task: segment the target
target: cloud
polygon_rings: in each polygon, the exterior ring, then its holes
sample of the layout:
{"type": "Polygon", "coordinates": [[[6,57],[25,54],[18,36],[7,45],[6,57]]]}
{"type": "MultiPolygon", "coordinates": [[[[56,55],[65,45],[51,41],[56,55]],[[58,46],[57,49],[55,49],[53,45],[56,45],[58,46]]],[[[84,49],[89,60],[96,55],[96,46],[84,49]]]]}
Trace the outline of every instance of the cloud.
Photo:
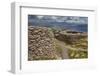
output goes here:
{"type": "Polygon", "coordinates": [[[86,17],[78,17],[74,16],[76,17],[70,16],[72,17],[69,17],[64,21],[68,23],[72,23],[83,24],[87,24],[88,22],[88,18],[86,17]]]}
{"type": "Polygon", "coordinates": [[[45,16],[37,16],[38,19],[41,19],[45,16]]]}
{"type": "MultiPolygon", "coordinates": [[[[38,19],[42,21],[55,22],[63,22],[70,23],[83,24],[88,24],[88,17],[84,17],[76,16],[51,16],[43,15],[39,15],[35,17],[32,19],[32,18],[29,20],[37,20],[38,19]]],[[[35,16],[35,15],[34,14],[34,16],[35,16]]]]}

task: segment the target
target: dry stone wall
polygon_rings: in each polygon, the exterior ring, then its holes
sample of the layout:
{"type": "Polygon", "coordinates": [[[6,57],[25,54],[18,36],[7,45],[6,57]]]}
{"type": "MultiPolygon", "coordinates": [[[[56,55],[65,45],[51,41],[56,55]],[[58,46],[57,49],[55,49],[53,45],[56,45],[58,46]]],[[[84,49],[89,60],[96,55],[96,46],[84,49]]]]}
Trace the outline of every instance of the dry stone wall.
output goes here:
{"type": "Polygon", "coordinates": [[[28,59],[29,61],[34,60],[44,60],[48,59],[46,60],[53,59],[57,59],[56,53],[55,50],[54,43],[53,38],[54,40],[54,36],[52,32],[51,30],[50,32],[50,29],[46,27],[42,27],[32,26],[28,26],[28,59]]]}

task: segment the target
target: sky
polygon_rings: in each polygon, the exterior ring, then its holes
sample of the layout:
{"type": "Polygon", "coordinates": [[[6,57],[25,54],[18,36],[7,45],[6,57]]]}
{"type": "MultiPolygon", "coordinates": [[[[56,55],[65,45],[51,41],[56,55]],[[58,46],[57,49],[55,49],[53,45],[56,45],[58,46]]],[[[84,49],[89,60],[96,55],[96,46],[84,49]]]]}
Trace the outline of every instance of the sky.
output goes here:
{"type": "Polygon", "coordinates": [[[69,23],[82,24],[88,24],[88,17],[84,17],[76,16],[57,16],[43,15],[29,15],[28,18],[29,22],[36,21],[37,20],[41,21],[54,22],[62,22],[69,23]]]}

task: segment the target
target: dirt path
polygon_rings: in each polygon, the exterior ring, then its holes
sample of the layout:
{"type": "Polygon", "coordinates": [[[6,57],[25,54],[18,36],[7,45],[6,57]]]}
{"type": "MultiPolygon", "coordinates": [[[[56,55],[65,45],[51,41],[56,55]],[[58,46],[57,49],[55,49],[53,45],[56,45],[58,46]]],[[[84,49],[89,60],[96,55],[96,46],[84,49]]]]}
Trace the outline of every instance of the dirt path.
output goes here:
{"type": "Polygon", "coordinates": [[[56,40],[57,45],[59,45],[60,46],[62,50],[61,55],[62,59],[68,59],[69,58],[68,55],[68,51],[67,47],[65,43],[56,39],[55,42],[56,40]]]}
{"type": "Polygon", "coordinates": [[[61,45],[62,47],[62,52],[61,56],[62,54],[62,59],[68,59],[69,58],[68,53],[68,49],[65,47],[61,45]]]}

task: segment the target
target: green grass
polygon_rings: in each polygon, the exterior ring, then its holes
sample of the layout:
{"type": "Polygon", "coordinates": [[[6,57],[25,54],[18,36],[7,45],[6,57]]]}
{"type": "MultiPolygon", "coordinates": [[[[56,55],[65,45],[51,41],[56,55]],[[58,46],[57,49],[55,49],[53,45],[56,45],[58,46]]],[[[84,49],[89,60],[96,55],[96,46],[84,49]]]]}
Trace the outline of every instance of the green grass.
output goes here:
{"type": "Polygon", "coordinates": [[[81,51],[73,50],[69,50],[68,53],[70,59],[75,59],[84,58],[88,58],[88,52],[86,51],[81,51]]]}
{"type": "Polygon", "coordinates": [[[87,38],[82,38],[77,41],[77,42],[72,45],[72,47],[77,48],[87,49],[88,47],[88,45],[87,38]]]}

